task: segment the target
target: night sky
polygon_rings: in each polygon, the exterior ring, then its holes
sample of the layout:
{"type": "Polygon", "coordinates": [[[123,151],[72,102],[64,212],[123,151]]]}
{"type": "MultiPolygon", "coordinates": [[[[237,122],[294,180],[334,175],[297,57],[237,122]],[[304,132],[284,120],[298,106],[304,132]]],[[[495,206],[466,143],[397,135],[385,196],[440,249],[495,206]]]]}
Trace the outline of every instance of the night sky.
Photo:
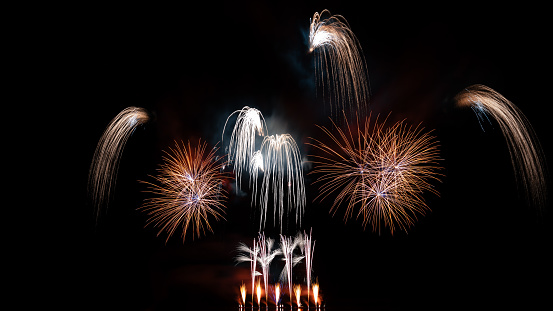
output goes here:
{"type": "MultiPolygon", "coordinates": [[[[218,5],[210,2],[176,7],[79,7],[66,14],[55,13],[41,32],[53,57],[43,59],[48,69],[60,73],[58,78],[37,80],[52,85],[48,94],[48,121],[56,134],[46,152],[57,158],[49,172],[63,181],[47,185],[52,209],[37,239],[48,247],[39,257],[39,270],[47,274],[31,286],[55,306],[67,305],[75,309],[162,310],[236,310],[239,284],[249,282],[249,265],[234,266],[235,246],[241,241],[250,244],[258,232],[258,221],[251,209],[248,188],[243,195],[229,193],[225,221],[211,223],[215,231],[193,240],[189,235],[184,243],[177,234],[167,242],[151,227],[144,228],[146,216],[136,210],[148,196],[139,180],[151,180],[166,150],[177,141],[204,139],[211,147],[220,142],[225,120],[230,113],[247,105],[258,108],[264,114],[271,134],[290,133],[296,140],[304,158],[311,153],[307,138],[323,135],[314,125],[328,125],[329,107],[317,93],[312,56],[306,52],[310,17],[324,9],[344,16],[361,44],[370,75],[370,111],[415,125],[420,123],[438,138],[444,177],[435,185],[441,196],[425,196],[432,211],[418,220],[408,233],[376,233],[354,218],[344,224],[342,209],[332,218],[329,201],[312,202],[318,192],[313,175],[306,175],[307,207],[301,229],[291,223],[282,233],[290,235],[312,228],[316,242],[313,276],[318,278],[327,310],[397,310],[502,307],[516,305],[529,309],[551,303],[551,203],[539,218],[518,192],[507,146],[497,123],[484,124],[484,132],[472,110],[454,107],[453,97],[466,86],[479,83],[493,88],[517,105],[532,123],[548,160],[552,157],[549,121],[545,111],[549,105],[550,29],[542,14],[545,8],[515,6],[494,8],[463,3],[433,7],[374,6],[352,2],[269,3],[253,1],[243,4],[218,5]],[[123,151],[112,203],[95,225],[94,209],[87,195],[88,170],[98,141],[109,121],[127,106],[140,106],[151,112],[152,120],[134,132],[123,151]]],[[[268,225],[265,234],[278,239],[278,231],[268,225]]],[[[48,135],[37,130],[36,138],[48,135]]]]}

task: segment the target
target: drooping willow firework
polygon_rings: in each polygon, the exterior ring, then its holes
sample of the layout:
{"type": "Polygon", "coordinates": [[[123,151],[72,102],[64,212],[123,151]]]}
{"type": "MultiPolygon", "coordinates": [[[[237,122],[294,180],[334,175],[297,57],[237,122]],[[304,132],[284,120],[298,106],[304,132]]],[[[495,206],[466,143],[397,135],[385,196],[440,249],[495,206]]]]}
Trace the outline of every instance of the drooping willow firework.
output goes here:
{"type": "Polygon", "coordinates": [[[158,174],[153,177],[155,182],[142,182],[150,186],[146,192],[152,193],[153,197],[146,199],[144,203],[139,209],[147,213],[149,218],[146,224],[159,228],[158,236],[163,232],[167,233],[167,240],[182,226],[182,238],[184,242],[189,227],[191,227],[192,237],[199,236],[206,230],[212,231],[209,221],[210,216],[216,220],[224,219],[223,215],[225,207],[223,202],[226,197],[222,184],[226,175],[222,170],[223,163],[215,154],[218,148],[214,148],[208,152],[206,143],[199,142],[198,146],[194,149],[188,141],[188,145],[181,145],[177,143],[174,149],[170,147],[170,152],[166,152],[163,163],[158,170],[158,174]]]}
{"type": "Polygon", "coordinates": [[[229,158],[229,162],[233,163],[236,176],[237,185],[240,186],[242,171],[243,169],[249,170],[250,161],[254,154],[256,146],[255,142],[257,136],[264,136],[267,132],[265,121],[262,114],[258,109],[246,106],[241,109],[234,111],[226,120],[223,131],[223,142],[224,140],[224,135],[227,123],[234,114],[239,113],[233,129],[228,149],[229,158]]]}
{"type": "Polygon", "coordinates": [[[423,194],[427,191],[438,195],[431,181],[439,181],[439,158],[438,145],[435,138],[418,126],[414,127],[408,126],[402,121],[388,128],[384,128],[385,121],[381,123],[376,120],[374,126],[370,127],[370,114],[361,124],[357,118],[357,128],[352,131],[346,119],[347,130],[343,130],[333,123],[338,135],[334,135],[330,130],[324,127],[319,127],[331,140],[332,144],[328,145],[319,140],[311,138],[312,142],[308,143],[322,154],[312,156],[316,167],[311,173],[320,175],[315,182],[321,184],[317,198],[323,200],[337,193],[330,211],[334,214],[343,201],[348,201],[344,221],[351,217],[357,207],[357,217],[362,216],[364,228],[369,222],[374,230],[380,233],[383,226],[389,228],[392,235],[397,228],[405,231],[412,226],[418,215],[424,215],[429,208],[425,202],[423,194]]]}
{"type": "MultiPolygon", "coordinates": [[[[261,211],[260,220],[260,230],[264,227],[267,217],[267,211],[271,195],[273,198],[274,211],[273,212],[275,225],[278,218],[280,222],[281,233],[283,227],[284,207],[287,206],[287,214],[294,208],[296,215],[295,219],[296,224],[300,224],[306,202],[304,182],[300,151],[294,139],[288,134],[265,136],[261,148],[261,153],[263,162],[263,179],[260,190],[255,190],[260,196],[261,211]]],[[[253,179],[258,176],[252,176],[253,179]]]]}
{"type": "Polygon", "coordinates": [[[538,139],[529,121],[517,107],[498,92],[484,85],[473,85],[460,92],[455,99],[458,106],[469,106],[475,111],[480,123],[489,115],[493,117],[498,123],[507,143],[511,158],[512,165],[518,182],[522,185],[523,192],[528,202],[532,202],[536,207],[541,208],[544,206],[546,199],[546,185],[544,173],[544,164],[543,153],[538,139]]]}
{"type": "Polygon", "coordinates": [[[124,109],[110,122],[99,141],[95,151],[89,172],[88,183],[88,190],[96,212],[96,221],[98,219],[101,209],[108,206],[112,190],[115,184],[119,163],[123,150],[129,138],[137,127],[145,123],[150,119],[148,113],[145,109],[138,107],[129,107],[124,109]]]}
{"type": "Polygon", "coordinates": [[[330,90],[331,114],[338,116],[339,111],[350,108],[364,115],[366,111],[370,94],[366,65],[359,42],[342,15],[332,15],[328,10],[324,10],[320,13],[316,12],[311,20],[309,38],[309,52],[314,54],[315,68],[315,74],[318,84],[322,86],[324,95],[325,85],[330,90]],[[332,110],[332,101],[337,103],[336,108],[332,110]]]}

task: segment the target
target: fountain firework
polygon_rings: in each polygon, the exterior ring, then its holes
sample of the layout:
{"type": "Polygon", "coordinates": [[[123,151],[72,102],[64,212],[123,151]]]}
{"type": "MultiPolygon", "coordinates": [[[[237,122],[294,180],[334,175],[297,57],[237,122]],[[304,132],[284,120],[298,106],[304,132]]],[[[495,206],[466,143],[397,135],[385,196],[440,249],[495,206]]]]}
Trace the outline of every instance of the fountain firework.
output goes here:
{"type": "Polygon", "coordinates": [[[149,115],[145,109],[138,107],[129,107],[122,110],[108,125],[99,141],[94,154],[89,172],[88,183],[88,190],[94,206],[96,215],[96,221],[98,221],[101,209],[107,206],[110,200],[111,192],[115,185],[116,178],[120,159],[124,148],[129,138],[137,127],[149,120],[149,115]]]}
{"type": "Polygon", "coordinates": [[[314,53],[315,65],[315,75],[318,82],[322,87],[324,95],[325,84],[335,93],[329,97],[333,100],[339,104],[335,111],[331,108],[331,114],[346,109],[346,105],[358,112],[365,113],[369,98],[369,90],[366,63],[361,51],[361,46],[344,17],[340,15],[331,15],[328,10],[324,10],[320,13],[316,12],[311,20],[309,38],[309,52],[314,53]]]}
{"type": "Polygon", "coordinates": [[[192,228],[192,239],[196,234],[198,238],[205,228],[211,232],[213,232],[208,220],[209,215],[213,216],[215,220],[224,219],[223,215],[225,206],[222,201],[226,198],[222,183],[226,175],[222,170],[223,163],[217,159],[215,153],[219,148],[213,148],[210,152],[205,151],[208,144],[199,142],[198,146],[194,149],[188,141],[188,146],[176,144],[175,149],[171,148],[164,158],[164,162],[158,170],[158,175],[153,177],[155,182],[143,182],[150,187],[146,192],[153,194],[152,198],[146,199],[140,209],[148,214],[149,218],[146,225],[151,224],[155,227],[159,227],[158,236],[165,230],[168,234],[166,243],[179,226],[183,226],[182,237],[184,242],[187,230],[190,224],[192,228]]]}
{"type": "Polygon", "coordinates": [[[222,138],[224,142],[224,135],[227,124],[231,116],[238,113],[238,116],[232,132],[231,139],[228,147],[229,161],[230,163],[234,163],[234,169],[236,176],[237,186],[237,191],[240,186],[242,173],[242,169],[248,169],[251,157],[254,155],[255,147],[255,141],[257,136],[264,136],[267,131],[265,121],[262,114],[258,109],[246,106],[239,110],[234,111],[227,119],[224,126],[222,138]]]}
{"type": "Polygon", "coordinates": [[[539,142],[536,135],[533,130],[531,124],[521,111],[511,102],[494,90],[484,85],[473,85],[460,92],[455,99],[458,106],[469,106],[475,111],[480,123],[486,116],[490,115],[497,121],[504,136],[509,150],[512,164],[518,183],[522,186],[523,192],[529,203],[533,203],[539,210],[545,205],[546,195],[546,186],[544,172],[544,166],[543,153],[539,142]]]}
{"type": "Polygon", "coordinates": [[[236,250],[243,254],[238,255],[235,259],[237,263],[246,262],[250,262],[250,271],[252,283],[252,308],[254,301],[255,284],[255,280],[256,276],[260,275],[256,268],[257,263],[259,254],[259,246],[254,238],[252,248],[250,248],[244,243],[240,242],[236,250]]]}
{"type": "Polygon", "coordinates": [[[267,216],[266,217],[270,193],[273,197],[274,209],[274,221],[276,226],[277,215],[276,214],[278,208],[278,218],[280,222],[280,230],[282,230],[285,200],[285,193],[288,212],[295,207],[296,215],[296,224],[301,223],[301,218],[306,201],[301,158],[298,146],[290,134],[283,134],[277,135],[266,136],[263,141],[261,148],[261,153],[263,156],[263,166],[264,170],[263,179],[260,191],[261,214],[260,217],[260,230],[264,227],[267,216]]]}
{"type": "Polygon", "coordinates": [[[281,240],[280,246],[282,254],[284,258],[285,264],[284,268],[281,274],[281,279],[288,282],[288,286],[290,295],[290,304],[292,307],[292,289],[293,291],[292,282],[292,268],[300,262],[303,258],[303,256],[298,256],[294,254],[294,250],[301,243],[301,239],[299,235],[295,237],[286,237],[280,234],[281,240]]]}
{"type": "Polygon", "coordinates": [[[372,224],[373,231],[381,232],[381,223],[388,227],[393,235],[396,226],[405,231],[412,225],[418,214],[424,214],[428,208],[422,195],[426,191],[438,194],[429,181],[438,180],[439,159],[437,141],[418,126],[414,128],[406,126],[402,121],[385,130],[384,123],[378,124],[378,118],[371,132],[370,116],[365,119],[362,129],[358,119],[355,137],[346,119],[347,133],[332,122],[338,133],[338,137],[324,127],[319,127],[332,141],[335,146],[329,146],[318,140],[311,138],[314,143],[308,143],[324,155],[314,155],[316,167],[312,173],[321,174],[315,182],[323,184],[319,187],[320,193],[316,198],[322,200],[339,190],[331,209],[334,214],[338,206],[345,200],[349,201],[344,218],[346,220],[351,217],[354,207],[359,206],[357,217],[363,215],[363,225],[372,224]]]}
{"type": "Polygon", "coordinates": [[[261,267],[263,276],[266,296],[266,304],[268,304],[268,284],[269,268],[271,263],[276,256],[280,254],[280,250],[278,249],[272,250],[274,244],[274,240],[270,238],[266,239],[264,233],[260,233],[258,239],[258,244],[259,254],[257,259],[261,267]]]}
{"type": "Polygon", "coordinates": [[[312,228],[308,236],[305,231],[302,238],[302,244],[300,249],[302,253],[305,257],[306,271],[306,277],[308,302],[309,304],[310,291],[311,279],[312,265],[315,243],[315,241],[312,241],[311,232],[312,234],[312,228]]]}
{"type": "Polygon", "coordinates": [[[246,288],[245,284],[243,284],[240,286],[240,290],[242,301],[243,306],[247,305],[246,304],[246,288]]]}

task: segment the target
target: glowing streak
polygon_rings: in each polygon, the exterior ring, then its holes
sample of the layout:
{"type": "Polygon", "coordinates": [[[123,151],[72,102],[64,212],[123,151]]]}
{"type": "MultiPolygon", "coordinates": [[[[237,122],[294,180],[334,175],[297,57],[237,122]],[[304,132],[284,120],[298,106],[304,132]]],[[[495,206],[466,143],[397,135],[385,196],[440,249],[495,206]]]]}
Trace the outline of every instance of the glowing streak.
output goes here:
{"type": "Polygon", "coordinates": [[[274,135],[265,137],[261,146],[261,152],[263,155],[263,166],[264,170],[263,179],[260,191],[261,214],[260,217],[260,230],[265,226],[267,210],[269,203],[269,197],[273,195],[274,215],[274,221],[276,226],[277,217],[276,214],[278,209],[278,219],[280,222],[280,228],[282,233],[284,210],[285,202],[287,206],[287,214],[291,209],[295,209],[296,215],[296,224],[301,224],[301,218],[306,201],[305,190],[301,157],[298,146],[292,137],[288,134],[274,135]]]}
{"type": "Polygon", "coordinates": [[[301,287],[300,285],[296,285],[295,287],[294,285],[294,290],[296,298],[296,302],[298,307],[301,307],[301,287]]]}
{"type": "Polygon", "coordinates": [[[246,288],[245,284],[242,284],[240,287],[240,291],[242,299],[243,304],[245,307],[246,301],[246,288]]]}
{"type": "Polygon", "coordinates": [[[137,127],[150,119],[145,109],[137,107],[128,107],[121,111],[108,125],[99,141],[94,154],[89,172],[88,183],[88,190],[94,206],[96,215],[96,220],[98,220],[101,208],[108,206],[112,190],[115,185],[119,163],[122,153],[127,141],[137,127]]]}
{"type": "Polygon", "coordinates": [[[524,194],[529,203],[533,203],[540,212],[545,204],[547,192],[544,171],[544,164],[543,153],[538,139],[529,121],[517,107],[498,92],[484,85],[474,85],[467,88],[456,96],[456,101],[459,106],[469,106],[475,111],[480,123],[484,116],[491,115],[498,123],[507,143],[511,158],[512,165],[518,182],[522,186],[524,194]]]}
{"type": "Polygon", "coordinates": [[[290,296],[290,303],[292,306],[292,267],[298,264],[303,258],[303,256],[298,256],[294,254],[295,248],[301,243],[301,239],[299,236],[295,237],[286,237],[280,234],[281,240],[280,246],[282,254],[284,258],[285,264],[284,268],[281,274],[281,279],[284,281],[288,281],[288,285],[290,296]]]}
{"type": "Polygon", "coordinates": [[[439,157],[437,143],[434,138],[418,127],[406,127],[402,121],[385,130],[383,128],[384,123],[376,125],[370,130],[370,115],[361,127],[358,119],[356,131],[352,132],[346,119],[347,131],[343,131],[334,123],[338,135],[323,127],[319,127],[332,141],[333,147],[315,139],[310,144],[322,153],[314,156],[316,166],[312,173],[320,174],[316,181],[321,184],[317,198],[323,200],[332,195],[335,199],[331,209],[334,213],[344,200],[348,201],[344,220],[351,218],[354,208],[359,207],[357,217],[363,216],[363,225],[372,224],[373,231],[381,231],[382,224],[390,229],[392,235],[397,226],[405,232],[414,222],[416,216],[429,210],[422,195],[426,191],[438,194],[430,182],[438,179],[439,157]]]}
{"type": "Polygon", "coordinates": [[[182,227],[182,239],[185,240],[188,227],[192,227],[192,238],[199,236],[204,232],[204,228],[212,232],[209,222],[209,216],[213,216],[216,220],[223,219],[225,192],[222,187],[223,179],[227,177],[225,173],[221,172],[222,163],[217,158],[215,153],[219,148],[213,148],[210,152],[206,151],[207,144],[200,142],[196,148],[192,148],[189,141],[188,146],[176,144],[175,149],[170,148],[171,153],[167,152],[163,163],[158,170],[158,174],[154,177],[154,182],[141,182],[150,186],[146,192],[153,194],[152,198],[146,199],[144,203],[139,209],[147,213],[149,218],[146,224],[159,227],[158,236],[163,232],[167,232],[167,241],[175,232],[177,228],[182,227]]]}
{"type": "Polygon", "coordinates": [[[313,285],[313,294],[315,305],[316,307],[318,304],[319,287],[319,285],[320,284],[316,283],[314,284],[313,285]]]}
{"type": "Polygon", "coordinates": [[[277,307],[279,306],[280,294],[280,285],[278,282],[275,286],[275,303],[277,306],[277,307]]]}
{"type": "Polygon", "coordinates": [[[258,283],[256,287],[256,292],[257,296],[258,306],[261,306],[260,302],[261,298],[261,286],[259,282],[258,283]]]}
{"type": "Polygon", "coordinates": [[[241,178],[243,169],[248,169],[250,164],[250,160],[254,153],[255,149],[255,141],[257,136],[264,136],[267,131],[265,121],[261,112],[257,109],[246,106],[240,110],[234,111],[227,119],[224,126],[222,139],[224,142],[224,135],[227,124],[231,116],[238,113],[238,116],[232,132],[231,139],[228,148],[229,162],[234,163],[234,170],[236,174],[237,186],[238,184],[237,191],[240,186],[241,178]]]}
{"type": "MultiPolygon", "coordinates": [[[[347,104],[354,110],[364,114],[369,100],[369,93],[368,78],[365,60],[362,53],[360,44],[343,16],[339,15],[332,15],[328,10],[324,10],[320,13],[316,12],[311,20],[309,38],[309,52],[314,54],[316,78],[321,77],[318,83],[322,86],[324,93],[325,84],[334,92],[332,99],[339,104],[336,108],[336,112],[345,109],[347,104]],[[323,18],[326,14],[330,17],[323,18]]],[[[333,115],[334,110],[330,110],[333,115]]]]}

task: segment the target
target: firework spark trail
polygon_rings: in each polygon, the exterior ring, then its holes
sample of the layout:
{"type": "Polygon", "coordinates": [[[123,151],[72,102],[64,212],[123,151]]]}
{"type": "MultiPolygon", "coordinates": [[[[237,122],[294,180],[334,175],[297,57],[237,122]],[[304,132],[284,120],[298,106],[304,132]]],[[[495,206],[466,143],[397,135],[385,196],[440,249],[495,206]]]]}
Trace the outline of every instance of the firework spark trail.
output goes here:
{"type": "Polygon", "coordinates": [[[257,202],[258,192],[258,186],[257,182],[260,170],[262,172],[264,171],[263,162],[263,156],[260,150],[254,151],[254,153],[250,162],[250,170],[249,168],[250,176],[250,186],[252,190],[252,199],[251,203],[253,207],[257,202]]]}
{"type": "Polygon", "coordinates": [[[281,135],[273,135],[265,137],[261,146],[261,152],[263,156],[263,166],[264,170],[263,179],[260,191],[261,212],[260,221],[260,230],[264,227],[267,217],[266,215],[268,207],[270,194],[273,196],[274,210],[274,218],[275,226],[277,218],[276,214],[278,209],[278,218],[280,222],[280,228],[282,233],[285,199],[285,193],[286,197],[287,212],[294,208],[296,212],[296,224],[301,223],[301,218],[306,201],[301,157],[298,146],[290,134],[283,134],[281,135]]]}
{"type": "Polygon", "coordinates": [[[518,182],[522,187],[525,196],[529,203],[534,203],[539,213],[545,204],[547,190],[545,181],[543,152],[536,135],[529,121],[517,107],[498,92],[484,85],[473,85],[460,92],[456,97],[457,106],[469,106],[476,112],[480,122],[483,116],[491,115],[497,121],[506,140],[510,155],[513,168],[518,182]]]}
{"type": "Polygon", "coordinates": [[[301,285],[296,285],[295,287],[294,285],[294,290],[296,298],[296,301],[298,308],[301,307],[301,285]]]}
{"type": "Polygon", "coordinates": [[[356,217],[363,216],[363,227],[370,223],[374,231],[381,232],[382,225],[389,228],[392,235],[397,227],[405,231],[413,224],[419,214],[424,215],[429,208],[424,201],[423,193],[427,191],[438,194],[432,185],[431,181],[439,181],[439,154],[436,139],[418,127],[407,127],[402,121],[385,130],[383,121],[380,125],[377,120],[371,131],[370,116],[364,120],[364,126],[360,128],[360,123],[357,119],[357,128],[353,133],[346,119],[347,132],[343,130],[333,123],[339,135],[334,135],[329,129],[319,127],[332,141],[335,146],[329,146],[318,140],[312,139],[313,143],[308,143],[323,154],[314,156],[317,167],[311,172],[320,175],[315,182],[321,183],[320,192],[316,199],[324,200],[336,191],[339,191],[334,200],[331,210],[334,214],[344,200],[348,201],[344,220],[350,218],[355,208],[360,207],[356,217]]]}
{"type": "Polygon", "coordinates": [[[243,284],[240,286],[240,290],[243,306],[245,306],[246,302],[246,288],[245,284],[243,284]]]}
{"type": "Polygon", "coordinates": [[[210,152],[205,151],[208,144],[200,142],[196,148],[192,148],[189,141],[188,146],[176,144],[175,149],[170,148],[171,153],[167,152],[163,163],[158,170],[158,174],[153,176],[154,182],[142,182],[150,187],[146,192],[153,194],[152,198],[146,199],[144,203],[139,209],[147,213],[149,217],[146,225],[152,225],[159,228],[158,236],[165,231],[168,235],[166,241],[175,233],[176,229],[182,226],[182,238],[184,242],[189,225],[191,228],[193,239],[195,235],[199,236],[205,231],[204,227],[212,233],[212,229],[209,223],[209,215],[213,216],[215,220],[224,219],[223,215],[225,206],[222,201],[226,198],[222,184],[223,180],[227,175],[221,171],[223,163],[217,160],[215,153],[219,148],[213,148],[210,152]]]}
{"type": "Polygon", "coordinates": [[[292,289],[293,291],[292,282],[292,268],[300,262],[304,257],[302,256],[297,256],[294,252],[295,248],[299,246],[301,242],[301,239],[299,235],[295,237],[287,237],[280,235],[281,239],[280,248],[285,262],[285,266],[281,274],[281,278],[284,282],[288,280],[288,285],[290,296],[290,303],[292,306],[292,289]]]}
{"type": "Polygon", "coordinates": [[[88,183],[88,190],[94,206],[96,214],[96,221],[98,221],[101,209],[108,205],[112,191],[115,185],[119,163],[122,153],[127,141],[137,127],[149,120],[149,115],[145,109],[138,107],[128,107],[123,110],[110,122],[99,141],[94,154],[89,172],[88,183]]]}
{"type": "Polygon", "coordinates": [[[268,306],[268,286],[269,268],[271,263],[277,255],[281,253],[279,249],[272,250],[274,244],[274,240],[270,238],[266,239],[264,233],[260,233],[258,239],[258,244],[259,254],[257,259],[261,267],[264,282],[266,297],[266,303],[268,306]]]}
{"type": "Polygon", "coordinates": [[[229,162],[234,163],[234,170],[236,174],[237,187],[237,191],[240,186],[242,173],[242,169],[248,169],[250,164],[250,158],[254,155],[255,147],[255,141],[257,136],[264,136],[267,131],[266,123],[261,112],[257,109],[246,106],[239,110],[234,111],[226,120],[223,131],[222,139],[224,142],[224,135],[227,124],[231,116],[238,113],[238,116],[233,129],[228,149],[229,158],[229,162]]]}
{"type": "Polygon", "coordinates": [[[331,108],[331,114],[347,108],[347,104],[350,108],[363,114],[366,112],[370,93],[366,65],[359,42],[342,15],[332,15],[328,10],[324,10],[320,13],[316,12],[311,20],[309,38],[309,52],[314,53],[315,69],[315,75],[318,82],[322,87],[324,92],[325,84],[335,93],[330,97],[338,104],[335,111],[331,108]],[[327,14],[329,18],[324,18],[327,14]]]}
{"type": "Polygon", "coordinates": [[[317,307],[317,303],[319,299],[318,300],[319,296],[319,285],[320,284],[317,283],[313,284],[313,295],[314,297],[315,307],[317,307]]]}
{"type": "Polygon", "coordinates": [[[315,241],[312,241],[312,235],[311,237],[312,230],[311,228],[309,236],[305,231],[302,238],[302,244],[300,249],[304,257],[305,255],[306,271],[307,294],[308,298],[307,300],[309,304],[309,302],[311,283],[311,279],[312,265],[314,249],[315,245],[315,241]]]}
{"type": "Polygon", "coordinates": [[[240,242],[236,250],[242,253],[236,257],[235,260],[237,263],[246,262],[250,262],[250,266],[252,285],[252,308],[254,303],[255,281],[256,276],[260,275],[256,267],[258,259],[259,253],[259,245],[254,238],[252,248],[250,248],[244,243],[240,242]]]}

